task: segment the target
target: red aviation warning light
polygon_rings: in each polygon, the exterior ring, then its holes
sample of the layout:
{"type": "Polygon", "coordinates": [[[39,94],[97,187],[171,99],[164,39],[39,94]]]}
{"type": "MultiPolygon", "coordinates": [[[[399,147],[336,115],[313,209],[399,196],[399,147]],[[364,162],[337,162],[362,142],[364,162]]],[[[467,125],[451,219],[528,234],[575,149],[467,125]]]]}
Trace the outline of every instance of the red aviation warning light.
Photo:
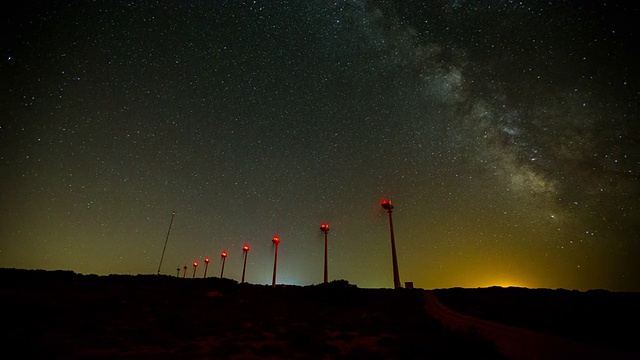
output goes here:
{"type": "Polygon", "coordinates": [[[246,244],[244,244],[243,247],[243,251],[248,252],[250,249],[248,245],[246,244]]]}
{"type": "Polygon", "coordinates": [[[383,199],[381,203],[381,205],[385,210],[389,210],[388,211],[393,209],[393,204],[392,206],[391,200],[383,199]]]}
{"type": "Polygon", "coordinates": [[[227,252],[223,250],[221,254],[222,257],[225,258],[229,255],[228,254],[227,252]]]}
{"type": "Polygon", "coordinates": [[[320,226],[321,231],[327,233],[325,232],[329,231],[329,225],[323,222],[322,223],[320,226]]]}
{"type": "Polygon", "coordinates": [[[273,243],[276,244],[280,243],[280,240],[278,236],[274,235],[273,239],[272,240],[273,243]]]}

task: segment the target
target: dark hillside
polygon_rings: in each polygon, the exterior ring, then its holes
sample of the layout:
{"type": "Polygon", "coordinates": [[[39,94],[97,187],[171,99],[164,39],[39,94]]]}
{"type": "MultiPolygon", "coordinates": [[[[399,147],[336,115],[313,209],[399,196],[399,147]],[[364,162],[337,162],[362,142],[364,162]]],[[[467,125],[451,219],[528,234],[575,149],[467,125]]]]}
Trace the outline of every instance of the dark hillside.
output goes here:
{"type": "Polygon", "coordinates": [[[559,289],[533,289],[512,287],[506,288],[493,287],[472,289],[459,288],[433,290],[442,303],[453,309],[479,318],[557,335],[582,342],[631,351],[638,351],[637,340],[640,336],[638,325],[640,321],[640,293],[632,293],[612,292],[604,290],[592,290],[584,292],[559,289]]]}
{"type": "Polygon", "coordinates": [[[3,339],[7,353],[16,353],[25,358],[43,357],[50,359],[109,358],[198,359],[217,358],[285,358],[404,359],[501,358],[492,345],[474,335],[452,332],[425,314],[423,292],[418,290],[360,289],[343,281],[335,281],[326,285],[306,286],[269,286],[242,284],[224,278],[188,279],[154,275],[118,276],[81,275],[66,271],[35,271],[0,269],[1,304],[3,311],[3,324],[8,331],[3,339]]]}

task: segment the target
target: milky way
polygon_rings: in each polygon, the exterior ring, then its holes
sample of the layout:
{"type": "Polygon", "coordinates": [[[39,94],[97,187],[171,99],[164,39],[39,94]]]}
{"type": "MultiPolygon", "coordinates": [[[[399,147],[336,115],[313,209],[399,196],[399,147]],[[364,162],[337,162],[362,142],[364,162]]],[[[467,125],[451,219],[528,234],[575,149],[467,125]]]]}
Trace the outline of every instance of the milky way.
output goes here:
{"type": "Polygon", "coordinates": [[[243,243],[249,244],[247,282],[270,284],[274,258],[273,235],[279,235],[278,282],[290,284],[315,284],[323,280],[324,239],[319,223],[329,222],[329,277],[365,287],[392,287],[388,218],[379,201],[391,198],[401,280],[426,288],[504,285],[580,289],[640,290],[637,264],[640,254],[640,141],[637,29],[638,6],[590,2],[447,1],[224,1],[90,2],[25,1],[5,9],[3,57],[0,67],[4,86],[1,125],[0,266],[34,269],[63,269],[96,274],[156,273],[173,210],[175,214],[161,272],[173,276],[184,266],[211,256],[209,276],[218,275],[221,251],[227,250],[225,277],[241,280],[243,243]]]}

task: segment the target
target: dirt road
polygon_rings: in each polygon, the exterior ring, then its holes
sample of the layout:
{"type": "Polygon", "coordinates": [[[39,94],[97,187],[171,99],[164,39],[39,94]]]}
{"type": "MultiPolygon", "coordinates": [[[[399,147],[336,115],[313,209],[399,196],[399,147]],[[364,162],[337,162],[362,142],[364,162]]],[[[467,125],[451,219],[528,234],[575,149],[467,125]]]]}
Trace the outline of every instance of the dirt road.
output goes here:
{"type": "Polygon", "coordinates": [[[469,331],[470,327],[475,327],[481,336],[494,343],[505,356],[515,360],[532,360],[543,359],[547,360],[558,359],[601,359],[605,360],[620,359],[638,359],[636,354],[623,353],[612,349],[606,349],[565,339],[557,336],[505,325],[476,318],[451,310],[442,304],[432,291],[425,291],[426,309],[431,316],[439,320],[445,325],[455,330],[469,331]]]}

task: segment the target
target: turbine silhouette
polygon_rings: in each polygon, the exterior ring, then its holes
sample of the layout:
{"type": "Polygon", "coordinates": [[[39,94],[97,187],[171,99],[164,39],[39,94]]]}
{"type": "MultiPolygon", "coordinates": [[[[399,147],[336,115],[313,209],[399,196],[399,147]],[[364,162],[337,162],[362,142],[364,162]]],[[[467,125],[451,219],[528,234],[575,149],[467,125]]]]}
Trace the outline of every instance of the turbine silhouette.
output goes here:
{"type": "Polygon", "coordinates": [[[275,235],[274,234],[272,241],[272,242],[275,247],[274,267],[273,272],[272,286],[275,287],[276,285],[276,276],[277,268],[278,250],[278,246],[280,242],[279,236],[275,235]]]}

